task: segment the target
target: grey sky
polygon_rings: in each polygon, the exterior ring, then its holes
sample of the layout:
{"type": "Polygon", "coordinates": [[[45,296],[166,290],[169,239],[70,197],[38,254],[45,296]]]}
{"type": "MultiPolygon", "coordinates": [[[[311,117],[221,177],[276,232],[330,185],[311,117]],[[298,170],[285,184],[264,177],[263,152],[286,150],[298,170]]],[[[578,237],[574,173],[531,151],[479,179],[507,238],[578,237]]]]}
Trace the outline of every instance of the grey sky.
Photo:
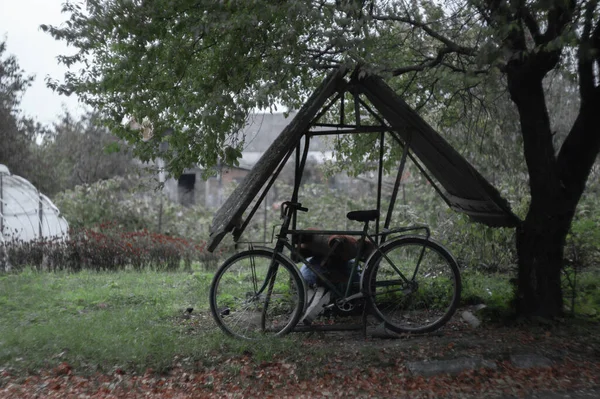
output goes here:
{"type": "Polygon", "coordinates": [[[49,35],[39,29],[40,24],[60,25],[68,16],[60,13],[64,0],[0,0],[0,38],[7,40],[7,53],[16,56],[21,67],[29,75],[35,75],[35,80],[22,99],[21,108],[25,115],[32,117],[45,124],[50,124],[58,119],[64,108],[79,116],[83,111],[83,106],[78,104],[77,99],[73,97],[60,96],[45,86],[45,77],[61,78],[66,70],[64,66],[58,64],[56,59],[57,55],[68,53],[69,49],[64,43],[56,41],[49,35]]]}

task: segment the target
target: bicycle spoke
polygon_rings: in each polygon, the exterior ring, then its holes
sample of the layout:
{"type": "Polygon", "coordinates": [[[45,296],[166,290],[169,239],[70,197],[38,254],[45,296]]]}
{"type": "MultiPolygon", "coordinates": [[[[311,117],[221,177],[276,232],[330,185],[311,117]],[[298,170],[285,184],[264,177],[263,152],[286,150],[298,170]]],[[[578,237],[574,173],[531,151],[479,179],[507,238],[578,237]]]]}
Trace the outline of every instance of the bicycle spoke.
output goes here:
{"type": "Polygon", "coordinates": [[[216,273],[211,288],[210,304],[213,315],[219,326],[226,332],[235,336],[251,339],[266,334],[283,334],[291,330],[301,315],[304,304],[304,291],[301,278],[294,268],[277,260],[274,267],[279,271],[274,273],[272,268],[273,252],[265,250],[253,250],[240,253],[225,262],[216,273]]]}
{"type": "Polygon", "coordinates": [[[460,278],[456,263],[449,253],[438,244],[426,239],[417,237],[406,237],[387,243],[383,249],[385,256],[380,256],[369,264],[365,281],[368,298],[376,315],[387,324],[390,329],[399,332],[425,332],[434,330],[444,324],[453,314],[458,302],[460,291],[460,278]],[[413,277],[408,281],[404,279],[405,274],[413,277]]]}

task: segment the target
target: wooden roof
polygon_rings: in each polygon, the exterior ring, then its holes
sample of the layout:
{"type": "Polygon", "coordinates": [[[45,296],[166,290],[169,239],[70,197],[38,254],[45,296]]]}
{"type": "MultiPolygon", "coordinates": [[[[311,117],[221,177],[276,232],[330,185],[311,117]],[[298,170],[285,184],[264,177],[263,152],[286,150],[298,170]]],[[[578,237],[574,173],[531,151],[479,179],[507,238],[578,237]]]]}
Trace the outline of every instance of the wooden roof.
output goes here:
{"type": "Polygon", "coordinates": [[[248,207],[272,175],[294,150],[302,138],[309,130],[315,119],[328,99],[351,86],[354,92],[364,95],[385,121],[388,127],[405,139],[410,134],[410,148],[429,173],[435,178],[445,191],[442,195],[454,210],[467,214],[472,220],[492,226],[515,227],[519,221],[500,194],[481,174],[452,147],[379,77],[362,72],[353,73],[350,83],[345,77],[347,73],[347,68],[341,68],[330,73],[313,93],[280,135],[276,138],[251,171],[238,186],[214,216],[208,246],[209,251],[214,250],[226,234],[232,231],[242,223],[244,213],[248,207]]]}

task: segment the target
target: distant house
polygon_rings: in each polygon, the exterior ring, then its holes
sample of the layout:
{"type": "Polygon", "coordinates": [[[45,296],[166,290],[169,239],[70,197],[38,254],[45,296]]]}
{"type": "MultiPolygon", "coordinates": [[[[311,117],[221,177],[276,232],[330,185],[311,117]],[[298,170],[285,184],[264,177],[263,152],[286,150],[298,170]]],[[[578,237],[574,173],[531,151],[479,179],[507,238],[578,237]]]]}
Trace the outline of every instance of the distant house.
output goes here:
{"type": "Polygon", "coordinates": [[[220,206],[223,198],[222,190],[231,183],[241,181],[260,157],[263,153],[253,152],[244,152],[237,167],[227,167],[217,168],[216,174],[207,178],[203,176],[204,170],[200,168],[192,168],[186,169],[179,179],[170,179],[165,182],[165,189],[169,198],[173,201],[177,202],[185,206],[192,206],[198,204],[202,204],[210,208],[220,206]]]}
{"type": "MultiPolygon", "coordinates": [[[[205,179],[203,175],[204,170],[200,168],[192,168],[186,169],[179,179],[170,179],[165,182],[165,191],[170,199],[185,206],[200,204],[210,208],[217,208],[223,203],[224,199],[223,189],[234,182],[239,183],[258,161],[264,152],[275,139],[284,129],[296,113],[291,113],[286,119],[283,113],[262,113],[251,115],[248,124],[241,133],[245,141],[245,148],[239,161],[239,165],[234,167],[225,166],[221,168],[217,167],[215,174],[205,179]]],[[[308,161],[319,164],[332,157],[333,152],[328,149],[324,140],[317,137],[311,141],[311,149],[315,150],[308,153],[308,161]]]]}
{"type": "MultiPolygon", "coordinates": [[[[248,124],[244,129],[242,134],[245,139],[245,146],[244,151],[261,153],[267,150],[271,144],[281,133],[296,115],[296,112],[290,112],[287,118],[281,113],[258,113],[250,116],[248,124]]],[[[323,151],[332,150],[331,145],[323,137],[313,137],[311,140],[310,149],[313,151],[323,151]]]]}
{"type": "MultiPolygon", "coordinates": [[[[194,168],[186,169],[179,179],[170,179],[165,182],[165,189],[170,199],[185,206],[192,206],[198,204],[202,204],[207,207],[212,208],[219,207],[225,199],[223,192],[224,188],[228,187],[233,183],[240,183],[264,153],[255,151],[248,151],[242,153],[238,166],[232,167],[226,166],[216,169],[216,174],[205,179],[203,175],[204,170],[200,168],[194,168]]],[[[332,159],[333,151],[309,151],[307,158],[308,162],[315,164],[321,164],[327,160],[332,159]]]]}

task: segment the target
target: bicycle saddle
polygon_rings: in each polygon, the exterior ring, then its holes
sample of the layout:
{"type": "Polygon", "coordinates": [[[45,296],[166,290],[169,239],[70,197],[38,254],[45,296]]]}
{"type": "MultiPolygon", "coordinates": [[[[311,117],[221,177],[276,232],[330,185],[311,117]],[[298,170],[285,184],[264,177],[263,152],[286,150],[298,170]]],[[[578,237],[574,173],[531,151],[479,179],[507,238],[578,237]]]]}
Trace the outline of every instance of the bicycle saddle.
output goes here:
{"type": "Polygon", "coordinates": [[[366,210],[362,211],[352,211],[347,214],[347,217],[349,220],[363,222],[376,220],[379,216],[380,214],[378,210],[366,210]]]}

